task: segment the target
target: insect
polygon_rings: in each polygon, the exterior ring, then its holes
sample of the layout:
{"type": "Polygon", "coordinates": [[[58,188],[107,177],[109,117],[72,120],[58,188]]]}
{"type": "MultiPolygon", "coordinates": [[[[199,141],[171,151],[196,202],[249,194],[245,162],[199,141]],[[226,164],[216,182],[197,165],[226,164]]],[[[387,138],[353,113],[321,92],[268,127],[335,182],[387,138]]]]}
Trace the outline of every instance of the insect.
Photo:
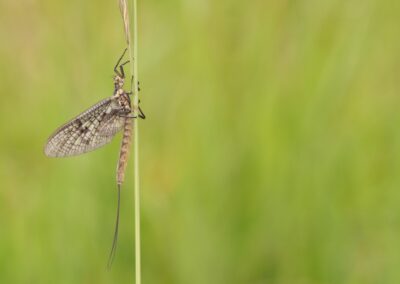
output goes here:
{"type": "MultiPolygon", "coordinates": [[[[127,92],[123,89],[125,78],[124,65],[130,61],[121,62],[127,50],[126,48],[114,68],[114,91],[112,96],[104,99],[94,105],[57,129],[49,138],[45,146],[44,151],[45,155],[49,157],[68,157],[83,154],[101,147],[110,142],[117,133],[123,130],[122,140],[121,144],[116,176],[118,191],[118,196],[117,213],[113,244],[110,255],[108,266],[111,266],[115,253],[118,234],[119,219],[120,199],[120,188],[124,180],[125,170],[127,165],[132,133],[132,119],[138,117],[133,115],[130,97],[133,91],[127,92]]],[[[146,118],[139,106],[137,112],[139,118],[146,118]]]]}

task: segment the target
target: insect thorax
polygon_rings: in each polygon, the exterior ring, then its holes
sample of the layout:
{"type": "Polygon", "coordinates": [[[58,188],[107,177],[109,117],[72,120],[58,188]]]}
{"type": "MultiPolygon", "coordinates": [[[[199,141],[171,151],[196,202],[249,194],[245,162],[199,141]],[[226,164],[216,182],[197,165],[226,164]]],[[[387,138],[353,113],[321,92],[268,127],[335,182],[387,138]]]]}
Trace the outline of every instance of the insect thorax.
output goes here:
{"type": "Polygon", "coordinates": [[[119,75],[115,75],[114,78],[114,89],[113,102],[110,107],[111,107],[110,112],[113,110],[118,110],[116,111],[123,114],[127,114],[131,112],[131,107],[129,95],[125,92],[123,88],[124,84],[124,77],[119,75]]]}
{"type": "Polygon", "coordinates": [[[111,106],[111,108],[118,111],[119,113],[124,114],[129,114],[131,111],[131,104],[129,96],[122,88],[119,88],[115,90],[113,98],[113,102],[111,106]]]}
{"type": "Polygon", "coordinates": [[[114,79],[115,93],[118,89],[122,89],[124,84],[124,78],[120,77],[122,76],[117,75],[115,77],[114,75],[114,79]]]}

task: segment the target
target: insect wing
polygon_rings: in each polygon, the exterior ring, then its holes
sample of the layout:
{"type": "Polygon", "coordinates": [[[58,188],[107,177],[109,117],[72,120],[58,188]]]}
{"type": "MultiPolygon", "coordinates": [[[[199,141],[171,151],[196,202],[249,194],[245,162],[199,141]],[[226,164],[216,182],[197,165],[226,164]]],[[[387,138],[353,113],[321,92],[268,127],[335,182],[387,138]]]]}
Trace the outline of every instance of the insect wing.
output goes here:
{"type": "Polygon", "coordinates": [[[108,98],[99,102],[70,121],[56,130],[50,137],[48,140],[44,151],[47,157],[63,157],[79,155],[96,149],[110,142],[116,133],[122,129],[124,118],[119,116],[116,111],[112,108],[113,98],[108,98]],[[109,132],[105,130],[109,128],[109,132]]]}
{"type": "Polygon", "coordinates": [[[123,127],[125,122],[125,117],[117,115],[106,115],[98,129],[99,135],[102,136],[112,137],[117,133],[122,130],[123,127]]]}

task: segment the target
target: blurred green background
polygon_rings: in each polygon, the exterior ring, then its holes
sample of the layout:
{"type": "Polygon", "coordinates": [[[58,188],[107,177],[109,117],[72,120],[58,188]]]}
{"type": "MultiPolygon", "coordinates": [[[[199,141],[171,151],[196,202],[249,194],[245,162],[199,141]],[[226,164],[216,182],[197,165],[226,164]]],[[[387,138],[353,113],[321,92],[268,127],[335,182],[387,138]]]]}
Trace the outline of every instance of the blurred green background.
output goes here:
{"type": "MultiPolygon", "coordinates": [[[[140,141],[143,283],[239,284],[380,283],[400,283],[400,111],[400,36],[400,2],[392,0],[237,1],[177,0],[171,1],[139,0],[139,78],[141,86],[141,105],[147,116],[140,124],[140,141]]],[[[120,141],[120,135],[110,145],[89,154],[69,159],[48,159],[43,154],[43,146],[54,129],[99,100],[113,94],[112,69],[124,46],[123,28],[117,1],[95,1],[7,0],[0,3],[0,283],[134,283],[133,170],[131,161],[123,190],[119,245],[114,265],[110,273],[105,269],[112,240],[116,203],[115,171],[120,141]]]]}

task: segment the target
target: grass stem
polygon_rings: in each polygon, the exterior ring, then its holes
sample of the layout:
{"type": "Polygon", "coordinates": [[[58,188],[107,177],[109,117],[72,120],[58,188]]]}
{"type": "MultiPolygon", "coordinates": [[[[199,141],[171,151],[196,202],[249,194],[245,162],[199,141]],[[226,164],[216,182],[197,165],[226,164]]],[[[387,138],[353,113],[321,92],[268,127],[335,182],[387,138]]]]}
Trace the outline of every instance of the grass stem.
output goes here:
{"type": "MultiPolygon", "coordinates": [[[[128,9],[127,0],[119,0],[120,7],[124,23],[126,39],[128,44],[130,67],[131,74],[133,75],[133,112],[136,117],[138,117],[138,105],[139,101],[138,96],[139,91],[138,76],[138,39],[137,16],[137,0],[129,0],[131,9],[128,9]],[[130,26],[130,19],[132,19],[133,34],[133,38],[132,38],[130,26]]],[[[133,151],[134,165],[133,163],[134,171],[134,194],[135,216],[134,220],[135,226],[135,284],[141,284],[141,250],[140,227],[140,190],[139,167],[139,132],[138,123],[139,119],[133,119],[133,151]]]]}

